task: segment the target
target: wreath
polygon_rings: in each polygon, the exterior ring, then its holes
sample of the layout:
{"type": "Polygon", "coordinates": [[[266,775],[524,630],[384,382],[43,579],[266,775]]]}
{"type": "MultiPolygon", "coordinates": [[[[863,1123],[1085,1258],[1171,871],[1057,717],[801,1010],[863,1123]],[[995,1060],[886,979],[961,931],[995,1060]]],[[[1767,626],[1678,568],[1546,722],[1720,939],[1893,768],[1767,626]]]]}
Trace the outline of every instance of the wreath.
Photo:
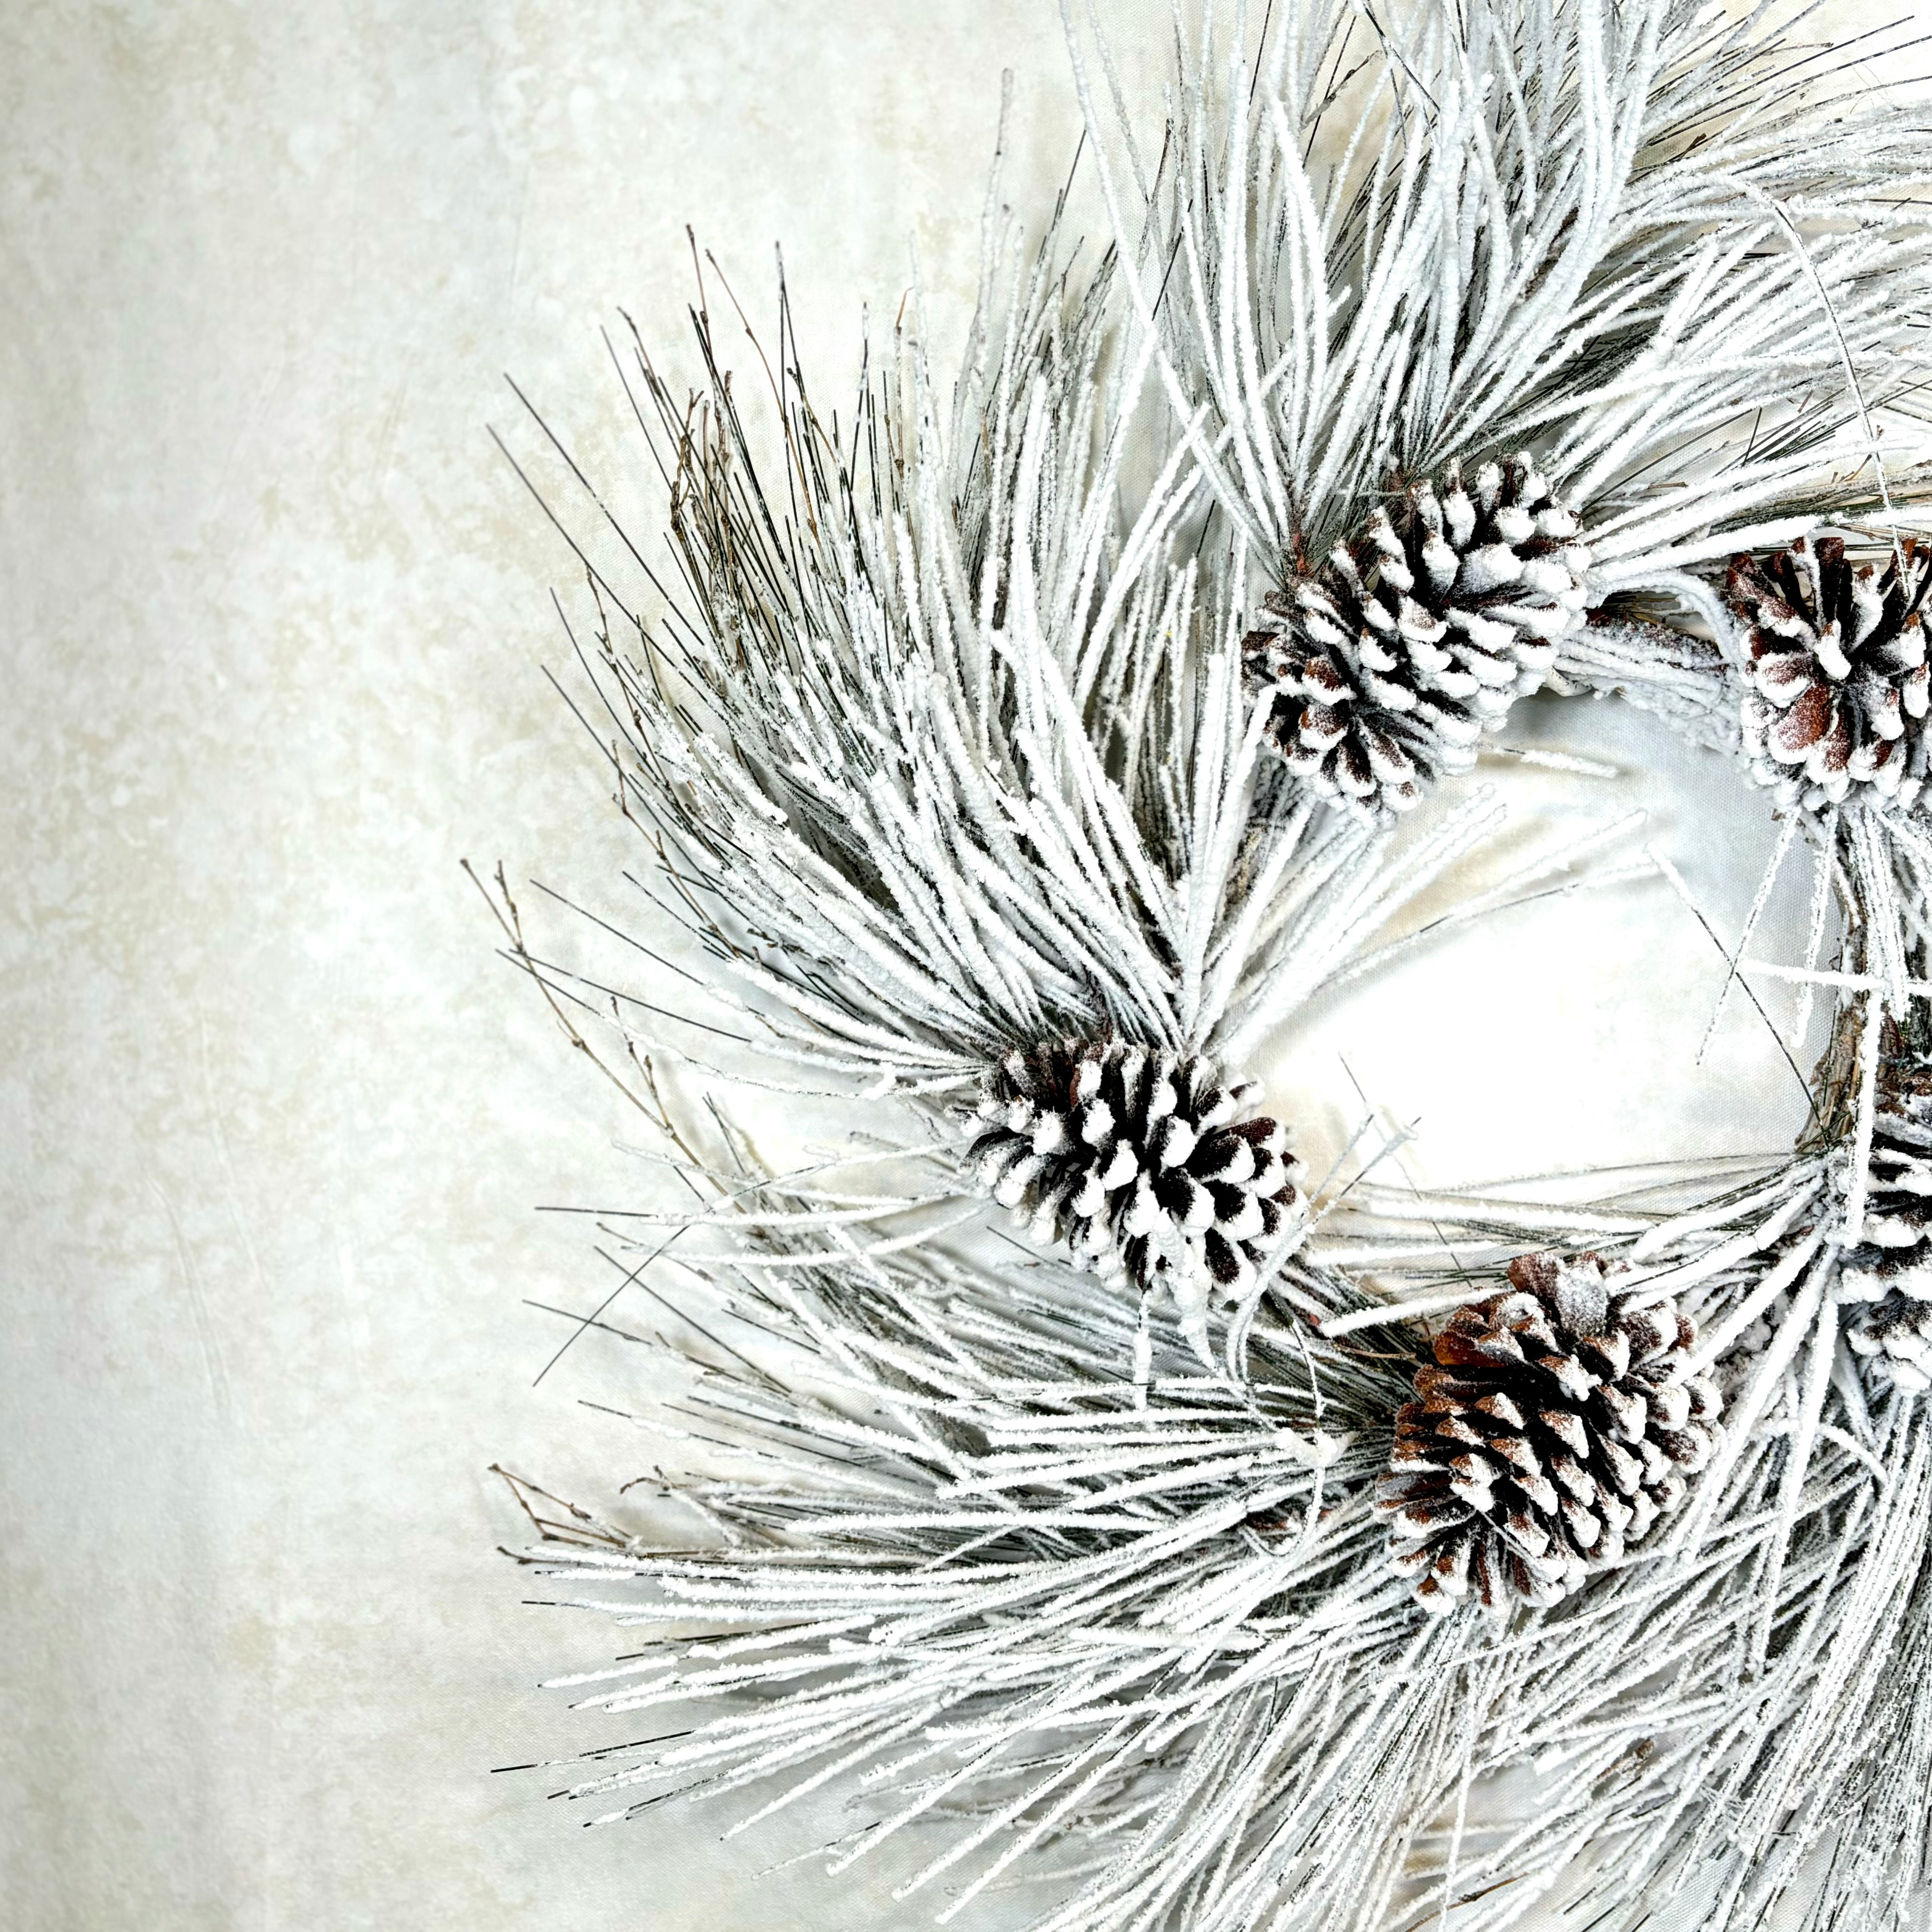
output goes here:
{"type": "MultiPolygon", "coordinates": [[[[1690,1927],[1906,1927],[1932,1874],[1932,1016],[1927,552],[1905,534],[1929,478],[1892,455],[1922,399],[1932,118],[1762,8],[1737,21],[1682,0],[1472,0],[1396,8],[1303,0],[1180,45],[1164,122],[1138,124],[1091,34],[1069,35],[1112,245],[1096,261],[1055,221],[1030,238],[994,193],[977,320],[947,380],[910,305],[847,414],[819,406],[790,337],[736,382],[706,287],[694,312],[701,385],[684,393],[638,344],[620,374],[663,478],[669,570],[639,586],[587,560],[585,714],[643,848],[642,980],[612,989],[537,956],[500,873],[493,896],[508,944],[576,1045],[626,1088],[687,1204],[613,1220],[621,1280],[656,1310],[646,1426],[681,1447],[680,1473],[651,1485],[688,1532],[583,1509],[513,1476],[551,1592],[624,1627],[620,1660],[562,1682],[596,1712],[697,1712],[654,1744],[591,1748],[568,1787],[602,1823],[680,1792],[724,1798],[740,1830],[829,1788],[857,1807],[834,1870],[918,1826],[928,1853],[891,1895],[964,1924],[989,1888],[1034,1887],[1039,1932],[1505,1926],[1587,1897],[1593,1928],[1690,1927]],[[1809,862],[1813,916],[1802,958],[1731,962],[1802,989],[1787,1052],[1824,1039],[1793,1150],[1606,1177],[1563,1201],[1390,1188],[1372,1135],[1318,1179],[1247,1070],[1312,996],[1421,940],[1389,931],[1499,819],[1466,776],[1522,695],[1614,692],[1736,764],[1779,817],[1772,873],[1809,862]],[[812,1158],[767,1162],[722,1102],[751,1088],[836,1124],[812,1158]]],[[[1544,889],[1580,856],[1559,848],[1450,920],[1544,889]]]]}

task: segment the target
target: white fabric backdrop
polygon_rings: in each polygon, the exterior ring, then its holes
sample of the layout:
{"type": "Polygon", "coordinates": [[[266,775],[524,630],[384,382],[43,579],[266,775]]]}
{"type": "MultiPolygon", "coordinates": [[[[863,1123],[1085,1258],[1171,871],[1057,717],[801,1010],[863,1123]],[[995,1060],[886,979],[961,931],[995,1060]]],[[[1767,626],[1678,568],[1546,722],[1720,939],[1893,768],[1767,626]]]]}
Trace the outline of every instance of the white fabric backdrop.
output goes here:
{"type": "MultiPolygon", "coordinates": [[[[647,0],[623,7],[543,0],[94,7],[56,0],[0,16],[0,368],[4,368],[4,845],[0,845],[0,1226],[4,1259],[0,1917],[39,1931],[378,1927],[898,1928],[928,1922],[878,1874],[757,1874],[809,1841],[808,1823],[724,1844],[707,1813],[590,1834],[499,1766],[587,1741],[535,1680],[620,1646],[559,1611],[523,1608],[529,1582],[490,1552],[518,1531],[492,1460],[591,1499],[649,1466],[650,1445],[578,1402],[623,1385],[622,1348],[588,1344],[533,1390],[560,1324],[526,1303],[585,1308],[604,1286],[580,1230],[532,1207],[637,1195],[621,1114],[501,963],[462,855],[617,904],[627,843],[590,752],[538,670],[560,654],[544,586],[571,572],[483,432],[515,418],[502,369],[616,464],[622,406],[596,332],[627,307],[651,340],[681,346],[691,222],[760,314],[782,242],[809,364],[840,394],[856,362],[861,302],[889,320],[907,285],[910,238],[943,333],[964,321],[1003,65],[1021,74],[1015,185],[1040,203],[1064,172],[1075,124],[1054,11],[1040,0],[647,0]]],[[[1721,962],[1660,886],[1563,900],[1496,921],[1317,1011],[1278,1042],[1267,1072],[1318,1159],[1353,1123],[1353,1080],[1420,1133],[1411,1170],[1451,1178],[1788,1136],[1798,1116],[1790,1075],[1742,1005],[1691,1071],[1721,962]]],[[[1612,706],[1526,706],[1518,740],[1600,748],[1632,770],[1614,782],[1485,768],[1526,809],[1528,838],[1636,802],[1726,932],[1735,932],[1770,836],[1766,812],[1731,773],[1612,706]]],[[[1130,52],[1164,9],[1117,4],[1108,16],[1130,52]]]]}

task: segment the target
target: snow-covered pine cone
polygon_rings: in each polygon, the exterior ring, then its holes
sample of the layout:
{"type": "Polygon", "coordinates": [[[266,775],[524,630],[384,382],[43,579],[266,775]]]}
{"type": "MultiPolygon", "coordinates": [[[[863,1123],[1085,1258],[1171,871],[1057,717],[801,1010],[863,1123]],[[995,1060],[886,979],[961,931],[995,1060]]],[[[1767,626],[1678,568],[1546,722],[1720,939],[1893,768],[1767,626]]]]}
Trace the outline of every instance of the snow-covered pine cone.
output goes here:
{"type": "Polygon", "coordinates": [[[1932,1096],[1914,1093],[1899,1096],[1874,1120],[1862,1242],[1841,1257],[1838,1293],[1840,1303],[1856,1305],[1846,1324],[1846,1343],[1864,1360],[1868,1381],[1876,1393],[1894,1387],[1915,1395],[1932,1387],[1932,1096]]]}
{"type": "Polygon", "coordinates": [[[1868,1385],[1880,1394],[1892,1388],[1916,1396],[1932,1387],[1932,1299],[1918,1298],[1895,1289],[1859,1310],[1847,1324],[1844,1336],[1851,1350],[1861,1358],[1868,1385]]]}
{"type": "Polygon", "coordinates": [[[1932,554],[1908,544],[1882,568],[1847,562],[1843,539],[1828,536],[1809,542],[1802,538],[1768,558],[1735,557],[1726,580],[1726,602],[1743,624],[1749,686],[1742,707],[1744,741],[1760,780],[1815,808],[1858,794],[1909,808],[1917,800],[1928,777],[1928,670],[1921,606],[1932,578],[1932,554]]]}
{"type": "Polygon", "coordinates": [[[1696,1338],[1695,1324],[1668,1301],[1618,1300],[1614,1274],[1597,1254],[1520,1258],[1509,1267],[1510,1288],[1457,1310],[1433,1343],[1436,1363],[1415,1372],[1416,1400],[1400,1410],[1390,1470],[1378,1483],[1378,1506],[1391,1516],[1390,1561],[1431,1610],[1445,1612],[1470,1594],[1497,1616],[1517,1604],[1546,1606],[1578,1587],[1590,1569],[1616,1560],[1687,1496],[1686,1477],[1705,1466],[1720,1438],[1721,1396],[1707,1376],[1683,1373],[1696,1338]]]}
{"type": "Polygon", "coordinates": [[[1012,1052],[983,1079],[978,1115],[989,1124],[968,1156],[979,1182],[1036,1240],[1069,1245],[1076,1264],[1170,1291],[1190,1322],[1202,1316],[1209,1285],[1235,1291],[1248,1279],[1299,1202],[1284,1128],[1271,1118],[1240,1119],[1261,1094],[1251,1080],[1220,1084],[1212,1063],[1112,1040],[1063,1039],[1012,1052]]]}
{"type": "Polygon", "coordinates": [[[1516,696],[1535,689],[1554,662],[1558,641],[1582,622],[1588,557],[1575,514],[1555,499],[1526,454],[1481,466],[1471,488],[1452,463],[1438,484],[1424,479],[1373,512],[1359,538],[1336,548],[1318,569],[1266,598],[1259,623],[1243,640],[1244,664],[1251,688],[1276,693],[1270,736],[1288,766],[1321,794],[1366,813],[1409,809],[1437,776],[1469,768],[1482,731],[1500,724],[1516,696]]]}

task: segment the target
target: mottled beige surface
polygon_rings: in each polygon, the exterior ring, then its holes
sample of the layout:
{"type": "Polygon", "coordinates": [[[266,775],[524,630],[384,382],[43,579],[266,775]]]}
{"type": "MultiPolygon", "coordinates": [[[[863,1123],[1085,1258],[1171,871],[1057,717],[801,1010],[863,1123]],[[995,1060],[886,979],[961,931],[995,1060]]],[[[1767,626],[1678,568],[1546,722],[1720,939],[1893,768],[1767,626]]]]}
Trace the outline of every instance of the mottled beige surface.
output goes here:
{"type": "MultiPolygon", "coordinates": [[[[1039,0],[788,6],[746,0],[95,8],[19,2],[0,14],[0,357],[4,358],[4,844],[0,860],[0,1220],[4,1265],[0,1919],[24,1928],[643,1928],[665,1932],[926,1923],[866,1874],[832,1882],[808,1864],[760,1890],[757,1867],[805,1842],[803,1829],[722,1844],[706,1816],[591,1834],[489,1766],[563,1748],[577,1734],[533,1680],[608,1645],[542,1610],[490,1546],[516,1528],[485,1466],[499,1458],[591,1496],[645,1466],[637,1436],[577,1404],[622,1381],[622,1361],[587,1349],[532,1390],[558,1328],[525,1300],[583,1307],[602,1286],[578,1231],[531,1209],[638,1189],[620,1113],[503,967],[458,857],[508,860],[613,904],[625,844],[589,752],[538,670],[559,649],[544,586],[568,570],[483,431],[514,416],[506,368],[600,453],[622,428],[596,331],[622,304],[660,340],[680,329],[689,220],[768,314],[770,244],[784,242],[808,356],[843,379],[862,298],[891,314],[914,238],[939,320],[956,329],[967,296],[1001,64],[1022,70],[1021,175],[1039,195],[1064,164],[1072,121],[1055,21],[1039,0]]],[[[1709,944],[1654,885],[1516,914],[1312,1016],[1272,1057],[1276,1091],[1318,1144],[1344,1130],[1354,1078],[1420,1133],[1418,1170],[1461,1175],[1789,1132],[1790,1081],[1747,1016],[1727,1024],[1707,1072],[1684,1075],[1716,983],[1709,944]]],[[[1599,786],[1494,770],[1552,819],[1648,798],[1657,836],[1734,926],[1768,831],[1732,776],[1603,706],[1531,712],[1526,736],[1606,742],[1648,776],[1599,786]]]]}

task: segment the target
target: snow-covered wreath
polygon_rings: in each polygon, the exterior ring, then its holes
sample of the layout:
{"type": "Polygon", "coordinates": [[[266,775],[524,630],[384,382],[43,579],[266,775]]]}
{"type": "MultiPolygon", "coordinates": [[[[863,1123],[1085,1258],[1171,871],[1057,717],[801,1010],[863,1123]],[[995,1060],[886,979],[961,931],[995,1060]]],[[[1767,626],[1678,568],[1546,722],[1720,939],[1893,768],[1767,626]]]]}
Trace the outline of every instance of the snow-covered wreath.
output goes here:
{"type": "MultiPolygon", "coordinates": [[[[1592,1928],[1843,1928],[1922,1924],[1932,1784],[1932,736],[1923,609],[1932,559],[1905,534],[1929,479],[1893,456],[1924,392],[1932,113],[1883,84],[1898,52],[1823,49],[1788,19],[1674,0],[1298,0],[1178,44],[1165,122],[1138,124],[1090,26],[1068,37],[1114,244],[1098,261],[990,206],[980,314],[956,375],[942,382],[908,319],[845,415],[812,400],[789,340],[734,384],[703,295],[700,390],[677,391],[638,348],[621,373],[668,484],[666,580],[644,594],[591,562],[586,714],[642,844],[647,980],[613,992],[537,958],[499,877],[508,942],[577,1044],[626,1087],[686,1202],[620,1220],[622,1280],[656,1310],[646,1424],[687,1450],[662,1494],[690,1529],[561,1504],[517,1477],[550,1597],[611,1614],[622,1658],[563,1682],[654,1744],[592,1746],[566,1784],[604,1820],[676,1790],[724,1796],[738,1829],[831,1789],[856,1805],[836,1870],[920,1828],[893,1898],[962,1924],[989,1887],[1034,1887],[1040,1932],[1501,1928],[1569,1903],[1592,1928]],[[1810,860],[1813,910],[1805,956],[1736,964],[1796,980],[1825,1045],[1798,1145],[1774,1164],[1724,1159],[1561,1207],[1378,1188],[1373,1148],[1316,1184],[1244,1069],[1310,996],[1412,944],[1390,922],[1495,824],[1493,801],[1456,783],[1522,694],[1616,692],[1740,765],[1779,814],[1774,872],[1810,860]],[[769,1167],[716,1096],[726,1085],[837,1106],[844,1138],[820,1160],[769,1167]]],[[[1567,850],[1451,918],[1538,888],[1567,850]]]]}

